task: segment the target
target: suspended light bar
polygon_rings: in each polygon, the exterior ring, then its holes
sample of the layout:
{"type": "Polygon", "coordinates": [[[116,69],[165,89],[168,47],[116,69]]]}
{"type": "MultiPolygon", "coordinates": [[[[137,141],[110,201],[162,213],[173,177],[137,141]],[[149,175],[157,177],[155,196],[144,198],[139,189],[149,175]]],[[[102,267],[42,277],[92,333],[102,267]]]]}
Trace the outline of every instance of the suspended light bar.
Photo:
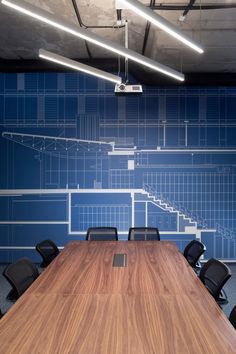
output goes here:
{"type": "Polygon", "coordinates": [[[39,49],[39,57],[50,61],[70,68],[79,71],[110,81],[116,83],[120,84],[122,81],[121,77],[119,77],[101,70],[92,67],[78,62],[67,58],[57,54],[47,51],[43,49],[39,49]]]}
{"type": "Polygon", "coordinates": [[[136,0],[119,0],[117,4],[126,5],[126,8],[131,10],[137,14],[144,18],[159,28],[166,32],[180,41],[194,50],[201,54],[205,51],[196,43],[191,39],[190,39],[186,36],[176,27],[168,21],[143,4],[136,0]]]}
{"type": "Polygon", "coordinates": [[[180,81],[184,81],[184,76],[183,74],[155,61],[124,47],[109,40],[106,40],[99,36],[91,32],[76,25],[59,18],[47,12],[24,1],[18,0],[1,0],[2,4],[6,5],[20,12],[30,16],[43,22],[65,31],[71,34],[115,53],[136,62],[149,68],[157,71],[180,81]]]}

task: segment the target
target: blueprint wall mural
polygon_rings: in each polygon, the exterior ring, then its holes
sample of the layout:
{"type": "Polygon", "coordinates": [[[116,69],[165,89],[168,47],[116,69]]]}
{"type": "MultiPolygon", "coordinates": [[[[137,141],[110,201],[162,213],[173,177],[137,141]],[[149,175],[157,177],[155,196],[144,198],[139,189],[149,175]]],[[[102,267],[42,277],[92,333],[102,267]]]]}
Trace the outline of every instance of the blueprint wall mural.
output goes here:
{"type": "Polygon", "coordinates": [[[236,260],[236,193],[235,188],[236,166],[236,88],[145,87],[142,96],[115,96],[113,84],[81,74],[69,73],[23,73],[17,74],[0,74],[0,236],[0,261],[7,262],[24,255],[38,260],[34,247],[39,240],[49,237],[62,247],[71,239],[84,239],[88,226],[117,226],[120,239],[126,239],[129,226],[157,226],[160,230],[161,238],[175,241],[181,250],[193,237],[202,240],[207,246],[206,258],[213,257],[231,260],[236,260]]]}

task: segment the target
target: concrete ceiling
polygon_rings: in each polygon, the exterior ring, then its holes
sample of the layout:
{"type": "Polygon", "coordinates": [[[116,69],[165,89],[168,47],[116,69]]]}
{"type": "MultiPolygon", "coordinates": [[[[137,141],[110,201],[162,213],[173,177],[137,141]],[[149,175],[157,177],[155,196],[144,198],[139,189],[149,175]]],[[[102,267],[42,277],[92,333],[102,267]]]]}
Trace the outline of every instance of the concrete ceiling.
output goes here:
{"type": "MultiPolygon", "coordinates": [[[[236,8],[229,9],[207,10],[190,10],[184,22],[180,22],[179,18],[183,11],[155,11],[181,29],[185,33],[203,46],[205,53],[201,55],[184,46],[167,34],[151,25],[145,52],[146,56],[184,73],[210,72],[223,73],[236,73],[236,67],[236,8]]],[[[38,48],[43,48],[71,58],[88,58],[88,53],[84,41],[63,32],[17,12],[0,4],[0,58],[5,59],[37,59],[38,48]]],[[[116,23],[117,17],[114,0],[78,0],[76,1],[83,23],[87,26],[112,26],[116,23]]],[[[122,10],[122,19],[129,20],[129,48],[141,54],[147,22],[130,11],[122,10]]],[[[71,0],[26,0],[35,5],[72,22],[78,25],[78,20],[71,0]]],[[[93,31],[103,37],[124,45],[124,28],[105,28],[93,29],[89,28],[88,31],[93,31]]],[[[110,52],[88,43],[93,59],[115,57],[110,52]]],[[[189,1],[178,2],[174,0],[168,0],[160,3],[172,5],[187,5],[189,1]]],[[[211,3],[211,5],[232,3],[236,5],[236,1],[218,0],[211,3]]],[[[205,5],[210,3],[204,0],[197,0],[194,5],[205,5]]],[[[149,5],[149,1],[141,0],[144,4],[149,5]]],[[[156,1],[156,6],[161,4],[156,1]]]]}

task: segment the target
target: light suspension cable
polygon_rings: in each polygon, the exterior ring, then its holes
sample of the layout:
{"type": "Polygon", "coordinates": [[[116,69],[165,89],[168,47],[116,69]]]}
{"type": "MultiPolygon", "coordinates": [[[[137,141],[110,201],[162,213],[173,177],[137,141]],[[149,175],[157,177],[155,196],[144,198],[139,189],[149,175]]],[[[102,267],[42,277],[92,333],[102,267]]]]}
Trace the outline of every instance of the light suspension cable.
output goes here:
{"type": "Polygon", "coordinates": [[[121,77],[114,75],[98,69],[92,67],[78,62],[67,58],[62,56],[48,51],[40,48],[39,53],[39,57],[69,68],[89,74],[115,83],[121,83],[122,81],[121,77]]]}
{"type": "Polygon", "coordinates": [[[53,15],[46,11],[32,5],[24,1],[18,0],[1,0],[2,4],[6,5],[14,9],[50,25],[67,32],[71,34],[108,50],[136,62],[149,68],[181,81],[184,81],[184,75],[175,70],[157,62],[142,55],[136,52],[126,48],[109,40],[104,39],[97,35],[72,23],[68,22],[53,15]]]}
{"type": "Polygon", "coordinates": [[[178,28],[162,17],[149,8],[138,1],[136,0],[119,0],[119,4],[125,5],[126,7],[147,20],[156,26],[169,34],[183,43],[199,53],[202,54],[204,51],[197,43],[183,34],[178,28]]]}

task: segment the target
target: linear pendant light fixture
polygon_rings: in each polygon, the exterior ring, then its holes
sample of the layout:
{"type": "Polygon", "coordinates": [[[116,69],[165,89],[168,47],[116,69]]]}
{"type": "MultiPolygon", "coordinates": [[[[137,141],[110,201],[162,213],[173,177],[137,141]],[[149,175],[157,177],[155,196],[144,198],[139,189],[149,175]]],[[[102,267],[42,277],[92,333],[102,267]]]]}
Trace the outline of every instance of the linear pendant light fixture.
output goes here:
{"type": "Polygon", "coordinates": [[[149,8],[138,1],[136,0],[118,0],[118,4],[124,7],[124,6],[147,20],[159,28],[166,32],[180,41],[194,50],[201,54],[205,51],[195,42],[191,39],[190,39],[181,32],[178,28],[162,17],[149,8]]]}
{"type": "Polygon", "coordinates": [[[154,70],[176,79],[180,81],[184,81],[184,75],[175,70],[157,62],[142,55],[136,52],[126,48],[109,40],[104,39],[101,37],[93,33],[74,24],[59,18],[51,14],[50,13],[21,0],[1,0],[2,4],[6,5],[20,12],[30,16],[43,22],[65,31],[71,34],[108,50],[154,70]]]}
{"type": "Polygon", "coordinates": [[[120,77],[106,72],[92,67],[78,62],[67,58],[62,56],[48,51],[40,48],[39,53],[39,57],[58,64],[71,68],[75,70],[83,72],[112,82],[120,84],[122,82],[122,78],[120,77]]]}

